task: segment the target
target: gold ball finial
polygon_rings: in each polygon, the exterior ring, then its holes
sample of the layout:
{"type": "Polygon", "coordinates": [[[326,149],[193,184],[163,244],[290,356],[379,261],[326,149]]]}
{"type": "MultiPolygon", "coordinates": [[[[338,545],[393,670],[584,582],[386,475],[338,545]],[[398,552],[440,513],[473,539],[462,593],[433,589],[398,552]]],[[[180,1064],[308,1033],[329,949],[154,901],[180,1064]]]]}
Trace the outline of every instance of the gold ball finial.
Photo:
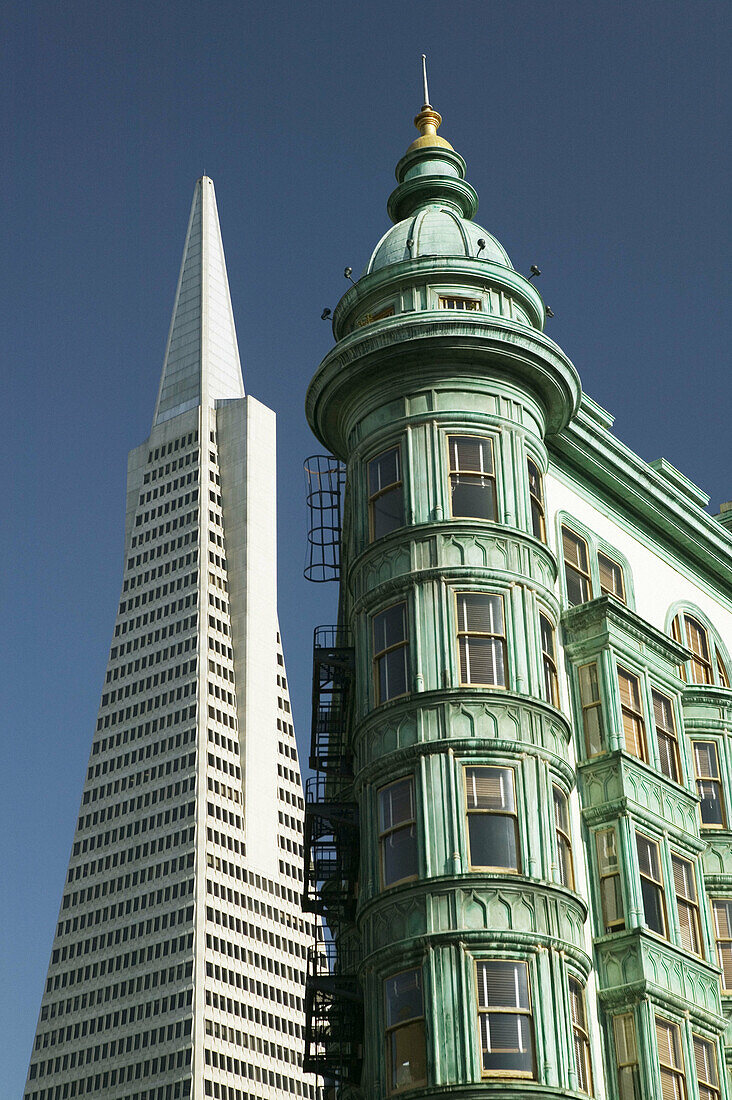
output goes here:
{"type": "Polygon", "coordinates": [[[421,135],[410,146],[406,153],[425,147],[440,147],[452,149],[450,143],[438,135],[437,131],[442,121],[440,114],[431,107],[429,100],[426,66],[426,56],[422,54],[422,66],[424,101],[423,108],[413,121],[421,135]]]}

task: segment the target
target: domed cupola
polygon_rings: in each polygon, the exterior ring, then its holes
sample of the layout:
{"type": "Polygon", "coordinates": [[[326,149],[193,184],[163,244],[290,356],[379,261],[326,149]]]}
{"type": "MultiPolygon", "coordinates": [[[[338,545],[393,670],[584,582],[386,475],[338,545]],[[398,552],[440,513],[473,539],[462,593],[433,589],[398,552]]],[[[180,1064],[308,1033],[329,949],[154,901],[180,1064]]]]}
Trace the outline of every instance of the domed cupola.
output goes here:
{"type": "Polygon", "coordinates": [[[477,192],[465,179],[466,165],[464,160],[437,131],[442,121],[441,115],[427,101],[414,121],[420,135],[410,146],[396,167],[398,185],[389,198],[387,208],[394,225],[378,243],[363,273],[370,274],[394,263],[428,257],[477,258],[512,267],[509,257],[497,239],[472,220],[478,208],[477,192]]]}

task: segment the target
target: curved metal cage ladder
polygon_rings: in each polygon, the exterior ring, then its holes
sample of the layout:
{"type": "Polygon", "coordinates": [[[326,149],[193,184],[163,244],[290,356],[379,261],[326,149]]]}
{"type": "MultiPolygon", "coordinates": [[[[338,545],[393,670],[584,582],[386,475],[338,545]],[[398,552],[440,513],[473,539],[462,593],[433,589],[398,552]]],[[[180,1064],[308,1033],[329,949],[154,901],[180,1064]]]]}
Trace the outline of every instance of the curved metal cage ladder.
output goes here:
{"type": "Polygon", "coordinates": [[[338,580],[340,576],[340,551],[342,494],[345,477],[345,466],[332,455],[322,454],[308,457],[304,463],[306,487],[306,501],[308,514],[307,533],[307,551],[304,572],[305,578],[316,583],[338,580]]]}

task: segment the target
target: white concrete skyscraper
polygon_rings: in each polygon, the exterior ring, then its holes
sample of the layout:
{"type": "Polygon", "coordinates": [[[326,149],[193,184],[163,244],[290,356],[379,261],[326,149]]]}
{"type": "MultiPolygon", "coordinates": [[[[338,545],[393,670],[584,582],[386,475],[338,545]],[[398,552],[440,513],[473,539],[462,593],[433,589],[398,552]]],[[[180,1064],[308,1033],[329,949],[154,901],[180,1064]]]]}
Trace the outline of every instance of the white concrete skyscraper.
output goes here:
{"type": "Polygon", "coordinates": [[[196,186],[150,439],[129,455],[122,593],[29,1070],[24,1100],[182,1100],[314,1097],[317,1081],[301,1069],[304,984],[307,948],[313,941],[313,918],[300,912],[303,797],[276,607],[275,415],[244,391],[213,184],[206,176],[196,186]]]}

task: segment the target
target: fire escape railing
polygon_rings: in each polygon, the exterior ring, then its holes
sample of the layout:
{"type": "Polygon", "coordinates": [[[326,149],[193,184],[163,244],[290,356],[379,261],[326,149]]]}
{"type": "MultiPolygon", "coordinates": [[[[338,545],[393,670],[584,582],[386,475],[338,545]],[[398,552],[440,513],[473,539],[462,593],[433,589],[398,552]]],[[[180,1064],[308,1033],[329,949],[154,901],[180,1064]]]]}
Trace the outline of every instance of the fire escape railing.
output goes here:
{"type": "Polygon", "coordinates": [[[363,1003],[357,976],[357,955],[348,945],[356,906],[359,848],[358,813],[352,790],[353,764],[349,741],[349,731],[354,673],[354,652],[349,633],[341,627],[318,627],[314,633],[311,750],[310,765],[317,773],[308,779],[305,789],[305,812],[303,909],[318,914],[318,939],[309,952],[305,1000],[305,1034],[304,1069],[319,1074],[337,1090],[346,1082],[357,1083],[360,1077],[363,1027],[363,1003]]]}

